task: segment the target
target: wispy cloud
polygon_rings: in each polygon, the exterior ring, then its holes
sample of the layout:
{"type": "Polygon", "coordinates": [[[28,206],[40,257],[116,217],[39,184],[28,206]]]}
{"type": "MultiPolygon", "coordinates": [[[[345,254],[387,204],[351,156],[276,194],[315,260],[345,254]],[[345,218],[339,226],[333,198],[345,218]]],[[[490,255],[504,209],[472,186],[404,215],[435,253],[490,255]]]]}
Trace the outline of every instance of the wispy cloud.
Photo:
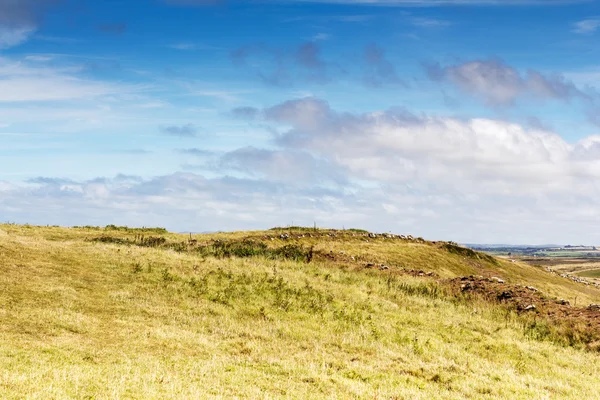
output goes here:
{"type": "Polygon", "coordinates": [[[450,26],[451,24],[449,21],[432,18],[424,17],[411,17],[409,21],[414,26],[422,28],[441,28],[450,26]]]}
{"type": "Polygon", "coordinates": [[[52,101],[91,98],[121,93],[137,91],[136,87],[103,81],[99,81],[86,78],[78,78],[78,73],[82,71],[83,66],[52,67],[38,61],[45,61],[44,58],[30,58],[30,63],[0,57],[0,102],[52,101]]]}
{"type": "Polygon", "coordinates": [[[589,2],[589,0],[293,0],[297,2],[314,3],[345,4],[352,5],[387,6],[407,6],[422,7],[445,6],[458,6],[479,5],[502,6],[517,6],[530,5],[545,6],[568,5],[589,2]]]}
{"type": "Polygon", "coordinates": [[[167,46],[167,47],[178,50],[196,50],[197,48],[198,47],[194,44],[192,43],[174,43],[176,44],[171,44],[167,46]]]}
{"type": "Polygon", "coordinates": [[[25,59],[26,61],[43,62],[47,62],[52,60],[53,58],[54,57],[43,55],[28,55],[30,56],[26,56],[25,59]]]}
{"type": "Polygon", "coordinates": [[[326,23],[336,22],[343,23],[363,23],[371,20],[375,17],[373,15],[365,14],[356,14],[354,15],[321,15],[301,16],[297,16],[289,18],[284,19],[284,22],[313,21],[311,22],[326,23]]]}
{"type": "Polygon", "coordinates": [[[315,35],[314,35],[312,39],[316,41],[323,40],[327,40],[331,38],[331,35],[326,33],[319,33],[315,35]]]}
{"type": "Polygon", "coordinates": [[[167,4],[171,5],[184,6],[205,6],[216,5],[221,4],[227,2],[224,0],[162,0],[167,4]]]}
{"type": "MultiPolygon", "coordinates": [[[[355,5],[378,6],[418,7],[451,6],[488,5],[491,6],[522,6],[526,5],[547,6],[568,5],[589,2],[589,0],[290,0],[290,2],[303,3],[317,3],[336,4],[355,5]]],[[[199,6],[216,5],[226,3],[226,0],[164,0],[167,4],[183,6],[199,6]]],[[[240,0],[251,4],[252,0],[240,0]]],[[[278,0],[267,0],[265,1],[274,3],[278,0]]]]}
{"type": "Polygon", "coordinates": [[[172,49],[184,51],[205,50],[222,50],[222,48],[220,47],[201,44],[189,42],[180,42],[174,43],[165,46],[172,49]]]}
{"type": "Polygon", "coordinates": [[[257,118],[260,113],[260,110],[256,108],[247,106],[245,107],[238,107],[231,110],[231,115],[236,118],[245,119],[253,119],[257,118]]]}
{"type": "Polygon", "coordinates": [[[500,105],[504,106],[511,105],[521,96],[531,96],[539,98],[567,100],[574,98],[589,99],[588,95],[572,83],[560,75],[547,76],[534,70],[529,70],[523,75],[518,70],[498,59],[490,59],[488,60],[477,60],[443,67],[438,64],[427,65],[426,70],[431,79],[442,82],[448,82],[464,92],[484,100],[489,105],[500,105]]]}
{"type": "Polygon", "coordinates": [[[53,0],[0,0],[0,49],[13,47],[23,43],[29,39],[37,30],[41,16],[52,6],[59,1],[53,0]]]}
{"type": "Polygon", "coordinates": [[[21,44],[28,40],[33,33],[35,32],[35,28],[30,26],[22,26],[20,27],[0,27],[0,49],[4,49],[16,46],[21,44]]]}
{"type": "Polygon", "coordinates": [[[376,87],[388,84],[399,84],[406,87],[406,83],[398,77],[396,70],[392,63],[387,59],[386,59],[384,50],[372,42],[366,46],[364,50],[364,57],[366,65],[365,78],[365,82],[367,85],[376,87]]]}
{"type": "Polygon", "coordinates": [[[159,128],[162,133],[166,135],[180,137],[196,137],[199,131],[198,128],[194,125],[190,123],[187,124],[178,126],[179,125],[166,126],[162,126],[159,128]]]}
{"type": "Polygon", "coordinates": [[[600,26],[600,17],[593,17],[595,18],[584,19],[586,20],[579,21],[573,24],[573,32],[580,34],[590,34],[595,32],[600,26]]]}

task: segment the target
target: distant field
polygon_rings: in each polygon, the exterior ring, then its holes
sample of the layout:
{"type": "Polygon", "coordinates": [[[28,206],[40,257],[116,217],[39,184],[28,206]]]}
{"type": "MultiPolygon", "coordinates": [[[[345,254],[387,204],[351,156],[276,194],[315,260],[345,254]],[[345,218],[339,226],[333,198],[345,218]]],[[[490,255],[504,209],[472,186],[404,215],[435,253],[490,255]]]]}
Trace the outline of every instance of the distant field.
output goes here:
{"type": "Polygon", "coordinates": [[[532,265],[548,267],[560,274],[568,274],[591,279],[591,282],[595,282],[600,279],[600,260],[594,257],[592,258],[572,258],[550,257],[517,257],[518,260],[532,265]]]}
{"type": "Polygon", "coordinates": [[[589,270],[583,271],[578,273],[579,276],[593,278],[600,278],[600,269],[595,269],[597,270],[589,270]]]}

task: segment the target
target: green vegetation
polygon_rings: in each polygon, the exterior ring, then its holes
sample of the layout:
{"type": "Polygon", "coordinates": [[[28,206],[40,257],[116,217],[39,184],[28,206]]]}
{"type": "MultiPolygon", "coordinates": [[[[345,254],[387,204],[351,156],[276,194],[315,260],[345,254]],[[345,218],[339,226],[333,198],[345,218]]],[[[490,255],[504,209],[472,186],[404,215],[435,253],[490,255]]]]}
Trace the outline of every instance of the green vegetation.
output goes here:
{"type": "Polygon", "coordinates": [[[600,304],[600,291],[545,272],[542,268],[499,260],[449,244],[383,237],[371,238],[358,231],[307,230],[282,238],[279,231],[224,233],[188,236],[150,229],[108,228],[67,228],[0,225],[0,259],[2,286],[0,293],[0,397],[4,398],[322,398],[421,399],[506,398],[594,398],[597,394],[596,377],[600,369],[600,355],[576,326],[557,325],[534,314],[520,315],[513,309],[481,297],[461,295],[445,284],[446,279],[464,275],[500,276],[508,282],[532,285],[552,296],[600,304]],[[406,275],[407,269],[435,273],[436,278],[406,275]],[[388,268],[365,268],[369,264],[388,268]]]}
{"type": "Polygon", "coordinates": [[[600,278],[600,269],[597,269],[593,270],[588,270],[580,272],[577,275],[584,277],[595,278],[600,278]]]}

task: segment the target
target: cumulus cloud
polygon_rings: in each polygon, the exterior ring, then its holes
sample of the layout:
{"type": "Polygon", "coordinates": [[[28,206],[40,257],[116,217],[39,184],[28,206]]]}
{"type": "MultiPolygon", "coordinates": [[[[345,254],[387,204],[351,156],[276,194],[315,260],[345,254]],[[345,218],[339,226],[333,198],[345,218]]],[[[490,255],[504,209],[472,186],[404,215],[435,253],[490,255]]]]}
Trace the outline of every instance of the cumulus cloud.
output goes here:
{"type": "Polygon", "coordinates": [[[567,100],[575,98],[589,98],[584,92],[560,75],[546,76],[534,70],[529,70],[524,74],[500,60],[477,60],[455,65],[443,66],[436,64],[426,65],[426,71],[431,79],[441,82],[448,82],[464,92],[484,100],[488,105],[500,105],[504,106],[511,105],[521,96],[527,96],[545,99],[552,99],[567,100]]]}
{"type": "Polygon", "coordinates": [[[595,183],[600,176],[600,136],[589,136],[575,143],[569,143],[539,123],[524,126],[506,121],[480,118],[465,119],[415,113],[402,109],[363,113],[351,113],[335,110],[324,100],[312,97],[287,101],[259,111],[263,121],[274,128],[273,144],[269,148],[245,147],[218,154],[201,149],[183,149],[180,154],[211,162],[210,178],[192,173],[178,173],[150,178],[131,177],[99,178],[82,181],[56,178],[34,178],[20,186],[0,181],[0,213],[9,220],[32,223],[108,224],[118,215],[120,224],[162,225],[175,230],[195,231],[269,227],[293,222],[310,226],[316,220],[320,226],[356,226],[374,230],[416,234],[430,238],[475,242],[500,242],[509,238],[515,242],[598,242],[600,234],[594,236],[600,189],[595,183]],[[61,213],[50,212],[60,207],[61,213]]]}
{"type": "Polygon", "coordinates": [[[412,114],[404,110],[390,110],[383,112],[360,114],[338,113],[324,101],[314,97],[282,103],[265,111],[266,119],[291,126],[289,130],[277,136],[276,142],[283,148],[307,151],[345,169],[354,178],[394,184],[430,183],[446,190],[470,191],[474,194],[500,193],[517,195],[525,190],[535,190],[537,194],[577,190],[573,183],[600,177],[600,163],[582,163],[583,153],[589,154],[596,149],[597,138],[589,136],[588,141],[570,145],[555,133],[535,128],[528,129],[520,125],[499,120],[481,119],[461,119],[412,114]]]}

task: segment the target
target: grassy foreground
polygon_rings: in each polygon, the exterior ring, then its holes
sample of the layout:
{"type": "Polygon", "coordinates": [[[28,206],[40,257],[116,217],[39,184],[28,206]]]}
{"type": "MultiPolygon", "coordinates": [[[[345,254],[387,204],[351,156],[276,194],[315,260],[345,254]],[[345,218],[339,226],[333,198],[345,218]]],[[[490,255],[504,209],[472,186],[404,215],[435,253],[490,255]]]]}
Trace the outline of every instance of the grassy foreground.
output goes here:
{"type": "Polygon", "coordinates": [[[600,303],[600,291],[526,265],[497,260],[438,243],[369,237],[359,233],[299,230],[196,235],[191,243],[186,236],[159,231],[83,228],[58,228],[0,225],[0,398],[178,399],[185,398],[367,398],[371,399],[598,398],[597,376],[600,372],[600,354],[561,340],[543,322],[520,316],[505,307],[476,298],[466,299],[445,291],[441,280],[471,274],[500,277],[508,282],[534,285],[549,295],[569,299],[577,297],[581,303],[600,303]],[[435,277],[412,277],[406,270],[433,272],[435,277]]]}

